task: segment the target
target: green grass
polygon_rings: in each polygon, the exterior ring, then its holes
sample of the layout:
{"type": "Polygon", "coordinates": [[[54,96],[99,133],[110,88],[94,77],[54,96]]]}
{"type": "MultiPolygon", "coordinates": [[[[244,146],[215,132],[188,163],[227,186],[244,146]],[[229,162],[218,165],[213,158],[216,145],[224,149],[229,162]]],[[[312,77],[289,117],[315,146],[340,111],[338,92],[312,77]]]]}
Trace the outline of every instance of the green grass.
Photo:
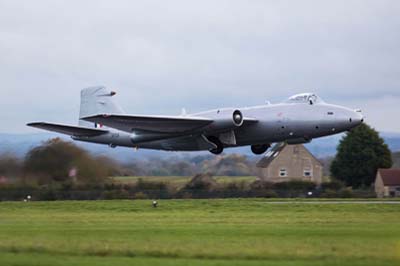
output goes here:
{"type": "Polygon", "coordinates": [[[400,205],[392,204],[305,204],[301,202],[290,202],[282,204],[274,204],[263,199],[232,199],[228,200],[171,200],[161,201],[158,209],[151,208],[151,201],[126,201],[38,202],[0,202],[0,265],[192,265],[374,265],[400,265],[400,205]]]}

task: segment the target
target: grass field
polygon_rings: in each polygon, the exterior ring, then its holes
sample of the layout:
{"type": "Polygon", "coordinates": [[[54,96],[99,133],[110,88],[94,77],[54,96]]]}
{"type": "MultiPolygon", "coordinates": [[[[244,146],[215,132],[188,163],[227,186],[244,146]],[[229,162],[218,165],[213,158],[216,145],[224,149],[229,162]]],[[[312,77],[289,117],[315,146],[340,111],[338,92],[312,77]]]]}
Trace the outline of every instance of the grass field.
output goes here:
{"type": "Polygon", "coordinates": [[[304,265],[400,265],[400,205],[396,204],[319,203],[309,204],[291,201],[281,202],[258,199],[232,199],[228,200],[172,200],[160,201],[159,208],[153,209],[150,201],[114,201],[50,202],[0,202],[0,265],[135,265],[291,265],[295,266],[304,265]]]}

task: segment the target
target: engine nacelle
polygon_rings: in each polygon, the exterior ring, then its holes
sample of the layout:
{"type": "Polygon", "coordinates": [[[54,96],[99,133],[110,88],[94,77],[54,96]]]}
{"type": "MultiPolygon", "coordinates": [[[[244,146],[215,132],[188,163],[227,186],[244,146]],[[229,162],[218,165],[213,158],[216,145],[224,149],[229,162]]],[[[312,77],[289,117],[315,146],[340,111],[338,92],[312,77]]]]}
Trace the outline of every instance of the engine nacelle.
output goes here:
{"type": "Polygon", "coordinates": [[[232,130],[243,125],[244,120],[243,115],[241,111],[236,109],[225,109],[221,110],[218,110],[216,114],[212,117],[214,120],[207,128],[207,130],[215,132],[216,131],[221,131],[232,130]]]}
{"type": "Polygon", "coordinates": [[[148,132],[144,131],[135,131],[130,134],[130,139],[131,143],[136,144],[138,144],[146,142],[154,141],[167,138],[170,137],[174,136],[173,135],[165,133],[148,132]]]}

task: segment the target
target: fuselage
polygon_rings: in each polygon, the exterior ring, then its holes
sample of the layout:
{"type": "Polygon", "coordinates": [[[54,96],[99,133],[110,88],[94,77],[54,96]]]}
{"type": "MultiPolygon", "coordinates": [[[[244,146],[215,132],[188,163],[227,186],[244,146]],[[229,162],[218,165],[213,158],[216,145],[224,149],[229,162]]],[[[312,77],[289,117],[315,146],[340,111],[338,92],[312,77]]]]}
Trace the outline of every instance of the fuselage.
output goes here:
{"type": "MultiPolygon", "coordinates": [[[[350,130],[363,122],[363,116],[360,110],[354,110],[341,106],[328,104],[317,98],[310,98],[311,94],[307,96],[299,95],[292,96],[288,101],[277,104],[270,104],[259,106],[239,108],[244,117],[255,119],[257,122],[247,126],[234,128],[228,132],[220,132],[213,130],[212,125],[192,132],[188,134],[172,136],[161,140],[140,143],[136,144],[132,142],[132,134],[123,131],[113,130],[109,133],[104,135],[93,137],[74,137],[75,140],[92,142],[111,145],[111,147],[122,146],[149,149],[176,151],[194,151],[209,150],[209,142],[211,138],[222,138],[227,134],[234,137],[235,141],[231,143],[227,142],[223,143],[224,148],[245,146],[252,145],[263,145],[285,141],[292,144],[308,142],[315,138],[331,135],[350,130]]],[[[232,108],[218,109],[189,115],[192,117],[202,117],[214,119],[219,117],[225,110],[232,110],[232,108]]]]}

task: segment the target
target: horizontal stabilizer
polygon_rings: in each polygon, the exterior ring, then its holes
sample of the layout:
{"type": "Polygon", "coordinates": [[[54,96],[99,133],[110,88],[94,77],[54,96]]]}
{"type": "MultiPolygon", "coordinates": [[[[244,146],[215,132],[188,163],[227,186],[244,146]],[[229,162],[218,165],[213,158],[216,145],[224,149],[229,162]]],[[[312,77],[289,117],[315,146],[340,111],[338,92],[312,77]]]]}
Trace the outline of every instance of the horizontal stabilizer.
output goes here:
{"type": "Polygon", "coordinates": [[[66,125],[57,124],[41,122],[36,122],[38,123],[30,123],[26,125],[28,126],[46,130],[77,137],[90,136],[96,136],[108,133],[110,131],[100,129],[96,129],[92,128],[82,127],[66,125]]]}
{"type": "Polygon", "coordinates": [[[214,121],[209,119],[200,117],[164,116],[155,116],[133,115],[103,115],[98,115],[87,117],[82,118],[83,120],[102,124],[108,127],[115,128],[127,132],[132,132],[136,130],[141,130],[157,132],[170,133],[176,133],[189,132],[208,125],[214,121]]]}

